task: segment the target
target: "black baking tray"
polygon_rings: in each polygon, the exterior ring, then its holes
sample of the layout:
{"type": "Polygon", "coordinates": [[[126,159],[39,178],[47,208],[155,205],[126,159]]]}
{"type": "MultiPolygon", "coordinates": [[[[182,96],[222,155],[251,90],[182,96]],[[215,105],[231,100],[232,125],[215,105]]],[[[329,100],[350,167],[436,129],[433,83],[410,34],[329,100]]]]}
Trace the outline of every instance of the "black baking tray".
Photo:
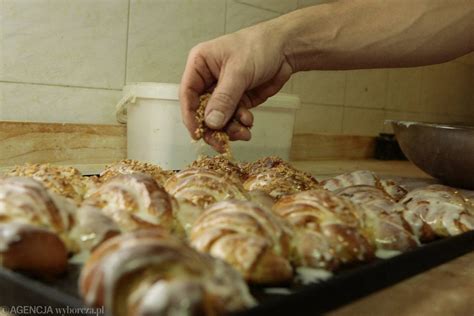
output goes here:
{"type": "MultiPolygon", "coordinates": [[[[287,289],[293,293],[283,295],[269,294],[262,288],[252,288],[252,292],[259,301],[259,305],[251,309],[233,314],[237,316],[264,315],[293,315],[297,309],[299,315],[317,315],[335,309],[383,288],[389,286],[467,253],[474,251],[474,230],[458,236],[437,240],[413,250],[385,260],[378,260],[351,268],[337,273],[328,280],[305,286],[291,286],[287,289]]],[[[84,307],[77,290],[77,283],[80,267],[75,265],[70,265],[68,273],[62,278],[51,280],[40,280],[0,268],[0,306],[36,306],[69,307],[73,308],[84,307]]]]}

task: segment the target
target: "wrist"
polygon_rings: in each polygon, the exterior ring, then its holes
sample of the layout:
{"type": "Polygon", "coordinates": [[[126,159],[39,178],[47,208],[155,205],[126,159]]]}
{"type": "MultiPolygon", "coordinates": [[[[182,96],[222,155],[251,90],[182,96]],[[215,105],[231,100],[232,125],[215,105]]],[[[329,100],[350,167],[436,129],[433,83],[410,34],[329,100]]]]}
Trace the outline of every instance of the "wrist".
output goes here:
{"type": "Polygon", "coordinates": [[[281,42],[282,52],[288,62],[293,69],[293,73],[297,72],[324,68],[322,62],[330,52],[331,41],[334,39],[334,35],[337,31],[337,27],[331,18],[334,4],[324,4],[294,11],[275,20],[276,24],[275,29],[278,30],[282,37],[281,42]]]}

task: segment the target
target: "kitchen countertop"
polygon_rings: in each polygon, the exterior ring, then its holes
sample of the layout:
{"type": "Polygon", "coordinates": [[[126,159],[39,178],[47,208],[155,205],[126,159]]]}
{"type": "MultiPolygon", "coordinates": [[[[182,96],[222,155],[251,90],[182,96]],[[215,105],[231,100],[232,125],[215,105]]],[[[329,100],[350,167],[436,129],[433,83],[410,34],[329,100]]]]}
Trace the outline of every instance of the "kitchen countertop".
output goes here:
{"type": "MultiPolygon", "coordinates": [[[[392,286],[351,303],[329,313],[330,316],[379,315],[389,316],[394,315],[417,315],[467,315],[474,316],[474,252],[472,252],[398,283],[392,286]]],[[[311,173],[318,179],[324,178],[350,171],[364,169],[372,170],[382,177],[388,177],[399,178],[402,184],[408,183],[417,185],[435,182],[435,180],[412,164],[406,161],[349,160],[329,160],[327,161],[300,161],[292,162],[296,167],[311,173]]]]}
{"type": "Polygon", "coordinates": [[[312,174],[317,178],[324,178],[356,170],[370,170],[378,174],[383,177],[400,177],[420,179],[432,179],[432,177],[428,175],[408,161],[389,161],[370,159],[348,160],[349,159],[341,160],[332,159],[328,160],[298,161],[291,161],[291,164],[297,168],[308,172],[312,174]]]}

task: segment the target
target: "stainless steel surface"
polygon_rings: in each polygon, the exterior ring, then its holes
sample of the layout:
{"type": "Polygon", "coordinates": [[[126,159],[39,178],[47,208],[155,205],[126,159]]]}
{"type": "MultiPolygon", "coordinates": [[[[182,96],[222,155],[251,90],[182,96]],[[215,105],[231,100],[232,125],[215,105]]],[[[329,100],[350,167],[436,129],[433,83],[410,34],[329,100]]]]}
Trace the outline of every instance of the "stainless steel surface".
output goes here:
{"type": "Polygon", "coordinates": [[[410,161],[411,161],[421,169],[434,177],[451,186],[468,189],[474,189],[474,127],[447,125],[425,123],[417,122],[395,121],[389,121],[392,125],[397,139],[402,150],[410,161]]]}

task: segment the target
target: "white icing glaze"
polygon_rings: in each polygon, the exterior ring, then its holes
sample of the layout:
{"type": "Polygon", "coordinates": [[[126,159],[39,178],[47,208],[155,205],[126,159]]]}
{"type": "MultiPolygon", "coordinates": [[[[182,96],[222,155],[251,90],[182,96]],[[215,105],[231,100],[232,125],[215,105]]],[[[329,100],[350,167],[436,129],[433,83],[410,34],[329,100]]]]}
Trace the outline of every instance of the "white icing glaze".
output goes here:
{"type": "Polygon", "coordinates": [[[203,299],[203,291],[198,282],[173,281],[173,282],[159,281],[151,286],[144,295],[139,308],[139,315],[181,316],[193,316],[195,307],[199,306],[203,299]]]}
{"type": "Polygon", "coordinates": [[[469,211],[469,206],[463,196],[450,188],[440,185],[431,185],[427,187],[416,189],[408,193],[401,203],[405,204],[408,210],[404,216],[412,226],[414,222],[419,225],[416,216],[423,222],[430,226],[434,233],[439,236],[452,236],[462,233],[464,228],[459,224],[463,217],[472,217],[469,211]]]}
{"type": "Polygon", "coordinates": [[[286,288],[281,288],[274,287],[270,288],[265,288],[264,291],[265,293],[273,295],[290,295],[293,293],[290,289],[286,288]]]}
{"type": "Polygon", "coordinates": [[[8,250],[10,245],[15,242],[16,242],[22,239],[21,238],[20,234],[22,230],[23,228],[24,230],[24,225],[20,224],[12,223],[8,223],[10,224],[0,224],[0,252],[4,252],[8,250]]]}
{"type": "Polygon", "coordinates": [[[383,259],[388,259],[399,255],[403,253],[402,252],[397,250],[395,250],[379,249],[375,252],[375,256],[378,258],[383,259]]]}
{"type": "Polygon", "coordinates": [[[308,267],[299,267],[295,269],[297,274],[296,280],[300,282],[305,285],[315,283],[319,283],[329,279],[334,275],[329,271],[321,269],[316,269],[308,267]]]}

